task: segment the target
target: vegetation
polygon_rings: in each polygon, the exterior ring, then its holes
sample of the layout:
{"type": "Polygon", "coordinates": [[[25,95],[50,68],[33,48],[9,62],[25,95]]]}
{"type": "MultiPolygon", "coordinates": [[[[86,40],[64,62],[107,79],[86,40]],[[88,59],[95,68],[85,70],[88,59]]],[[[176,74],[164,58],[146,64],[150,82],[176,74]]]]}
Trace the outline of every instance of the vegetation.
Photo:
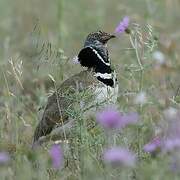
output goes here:
{"type": "MultiPolygon", "coordinates": [[[[33,0],[29,1],[19,0],[14,1],[6,0],[0,0],[0,110],[0,175],[2,180],[47,179],[113,179],[160,180],[179,179],[180,167],[179,148],[180,140],[179,124],[180,104],[180,82],[179,78],[180,70],[180,54],[178,50],[180,46],[180,26],[179,22],[180,14],[180,2],[176,0],[120,0],[113,0],[109,1],[97,0],[86,1],[82,0],[71,1],[59,0],[52,1],[44,0],[33,0]],[[39,109],[45,105],[48,95],[55,91],[57,86],[70,76],[80,71],[82,67],[72,61],[82,47],[86,35],[92,31],[101,30],[113,33],[117,25],[124,16],[129,16],[131,34],[124,33],[109,43],[109,51],[113,65],[118,75],[119,93],[117,108],[120,112],[126,113],[131,112],[138,112],[139,120],[134,124],[129,125],[120,131],[107,133],[99,124],[89,130],[80,104],[69,112],[78,121],[78,126],[72,130],[73,137],[67,142],[60,143],[64,158],[64,162],[58,170],[52,166],[50,149],[54,143],[53,141],[46,142],[42,147],[35,150],[31,150],[32,137],[40,115],[39,109]],[[132,166],[113,166],[103,161],[102,155],[105,149],[112,146],[120,146],[128,149],[136,155],[136,163],[132,166]],[[171,141],[171,146],[156,144],[153,153],[146,145],[155,137],[166,138],[166,144],[170,133],[177,142],[171,141]],[[179,132],[174,137],[173,130],[179,132]]],[[[87,92],[76,97],[78,103],[82,99],[88,100],[91,96],[87,92]]],[[[97,122],[94,116],[93,122],[97,122]]]]}

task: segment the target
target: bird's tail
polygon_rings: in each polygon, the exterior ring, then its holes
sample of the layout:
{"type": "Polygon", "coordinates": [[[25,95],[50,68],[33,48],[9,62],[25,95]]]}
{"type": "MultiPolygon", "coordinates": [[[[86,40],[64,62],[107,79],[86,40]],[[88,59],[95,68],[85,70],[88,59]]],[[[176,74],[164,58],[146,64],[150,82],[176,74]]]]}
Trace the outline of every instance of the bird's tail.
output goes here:
{"type": "Polygon", "coordinates": [[[41,120],[37,126],[34,133],[33,140],[33,145],[37,144],[39,140],[42,136],[46,136],[47,135],[52,131],[53,127],[53,126],[48,125],[45,123],[44,122],[46,121],[41,120]]]}

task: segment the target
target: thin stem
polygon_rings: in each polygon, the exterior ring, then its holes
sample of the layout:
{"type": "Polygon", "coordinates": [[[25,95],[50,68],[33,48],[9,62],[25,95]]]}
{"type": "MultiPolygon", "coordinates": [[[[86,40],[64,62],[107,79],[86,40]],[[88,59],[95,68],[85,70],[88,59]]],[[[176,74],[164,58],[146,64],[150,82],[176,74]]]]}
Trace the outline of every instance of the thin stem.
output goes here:
{"type": "Polygon", "coordinates": [[[24,89],[22,84],[16,72],[15,66],[13,60],[12,59],[9,61],[13,71],[15,78],[19,85],[20,85],[21,89],[24,89]]]}
{"type": "MultiPolygon", "coordinates": [[[[54,80],[54,85],[55,89],[56,97],[58,107],[60,118],[62,125],[62,127],[64,127],[64,124],[61,110],[59,99],[57,88],[55,81],[54,80]]],[[[63,132],[65,140],[66,140],[66,133],[64,128],[63,128],[63,132]]]]}
{"type": "Polygon", "coordinates": [[[136,36],[133,42],[133,40],[131,34],[130,36],[130,40],[131,44],[135,51],[137,59],[138,64],[140,68],[139,67],[140,75],[140,80],[139,87],[139,91],[142,91],[143,83],[143,78],[144,68],[142,64],[141,59],[139,55],[138,45],[136,36]]]}
{"type": "MultiPolygon", "coordinates": [[[[138,45],[137,38],[135,35],[134,42],[131,34],[130,36],[130,40],[131,44],[135,51],[138,65],[139,65],[139,77],[140,75],[139,84],[139,92],[141,92],[143,88],[143,80],[144,68],[142,64],[140,55],[138,45]]],[[[138,145],[138,157],[141,157],[141,148],[142,150],[141,145],[141,127],[138,127],[137,131],[138,145]]],[[[142,107],[140,104],[139,109],[139,113],[143,112],[142,111],[142,107]]]]}
{"type": "Polygon", "coordinates": [[[6,86],[8,92],[8,96],[10,96],[11,95],[8,83],[6,76],[4,72],[5,71],[2,71],[4,78],[6,86]]]}

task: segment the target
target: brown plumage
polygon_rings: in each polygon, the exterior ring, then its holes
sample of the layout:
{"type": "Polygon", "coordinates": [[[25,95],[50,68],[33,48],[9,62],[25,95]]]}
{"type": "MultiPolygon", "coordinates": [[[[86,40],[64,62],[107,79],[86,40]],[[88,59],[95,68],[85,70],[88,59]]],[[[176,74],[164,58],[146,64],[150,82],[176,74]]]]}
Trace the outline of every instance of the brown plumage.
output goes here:
{"type": "Polygon", "coordinates": [[[53,95],[51,95],[48,99],[48,101],[43,114],[42,119],[38,125],[35,131],[34,136],[34,142],[38,140],[41,136],[44,136],[50,133],[56,124],[61,124],[59,125],[65,124],[68,120],[67,109],[71,106],[73,106],[73,99],[69,98],[67,98],[68,94],[72,96],[74,94],[90,88],[90,85],[100,83],[93,75],[91,71],[89,70],[85,70],[73,76],[69,79],[65,80],[53,95]]]}
{"type": "Polygon", "coordinates": [[[68,110],[72,108],[76,105],[77,101],[73,96],[76,96],[76,93],[83,92],[89,89],[93,95],[91,101],[95,100],[97,95],[96,90],[97,88],[99,94],[99,88],[103,87],[104,88],[109,88],[113,90],[115,89],[115,79],[113,76],[114,71],[111,70],[106,42],[115,36],[104,32],[98,31],[99,32],[92,33],[87,36],[84,47],[80,52],[78,56],[78,60],[82,66],[87,67],[87,70],[81,71],[80,73],[76,74],[63,82],[55,92],[49,97],[41,120],[37,126],[34,134],[34,138],[33,143],[37,142],[41,137],[50,134],[53,129],[57,126],[60,127],[65,124],[70,120],[68,110]]]}

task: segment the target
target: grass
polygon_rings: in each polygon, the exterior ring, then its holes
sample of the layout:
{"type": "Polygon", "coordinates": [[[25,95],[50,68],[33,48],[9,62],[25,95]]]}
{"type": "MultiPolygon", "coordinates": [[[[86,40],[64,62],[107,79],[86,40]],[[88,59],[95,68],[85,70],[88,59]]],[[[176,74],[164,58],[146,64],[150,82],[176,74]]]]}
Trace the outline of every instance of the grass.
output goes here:
{"type": "MultiPolygon", "coordinates": [[[[141,1],[119,0],[105,1],[99,0],[85,1],[81,0],[73,1],[63,1],[58,0],[51,2],[47,0],[31,1],[16,0],[16,2],[0,0],[0,47],[0,125],[0,151],[9,151],[11,158],[10,164],[0,166],[1,180],[12,179],[106,179],[133,179],[142,180],[179,179],[179,172],[173,172],[170,167],[171,163],[171,155],[160,153],[154,156],[144,152],[143,147],[158,132],[159,124],[163,124],[165,120],[163,116],[165,110],[171,107],[179,109],[180,101],[179,81],[180,63],[179,59],[180,55],[178,50],[180,46],[179,17],[180,3],[176,0],[151,0],[141,1]],[[131,28],[134,33],[130,35],[125,34],[109,43],[110,56],[117,73],[120,87],[117,105],[119,110],[124,112],[137,111],[141,118],[136,125],[126,127],[120,134],[115,135],[117,145],[129,148],[138,155],[138,162],[134,168],[113,168],[103,163],[101,155],[107,144],[106,134],[99,125],[89,131],[85,123],[82,109],[78,106],[69,112],[78,121],[78,126],[74,128],[70,144],[62,143],[65,159],[63,168],[57,171],[52,168],[48,152],[53,142],[47,142],[37,151],[31,151],[32,136],[39,116],[38,108],[46,104],[48,94],[53,92],[61,82],[82,69],[78,65],[74,65],[71,61],[81,48],[85,37],[89,32],[102,29],[108,32],[113,32],[117,24],[124,15],[130,16],[131,21],[139,25],[131,24],[131,28]],[[158,66],[151,56],[157,50],[163,53],[166,61],[165,65],[158,66]],[[147,102],[142,106],[134,103],[134,98],[141,92],[146,92],[147,102]]],[[[77,95],[77,102],[83,97],[89,99],[86,93],[77,95]]]]}

